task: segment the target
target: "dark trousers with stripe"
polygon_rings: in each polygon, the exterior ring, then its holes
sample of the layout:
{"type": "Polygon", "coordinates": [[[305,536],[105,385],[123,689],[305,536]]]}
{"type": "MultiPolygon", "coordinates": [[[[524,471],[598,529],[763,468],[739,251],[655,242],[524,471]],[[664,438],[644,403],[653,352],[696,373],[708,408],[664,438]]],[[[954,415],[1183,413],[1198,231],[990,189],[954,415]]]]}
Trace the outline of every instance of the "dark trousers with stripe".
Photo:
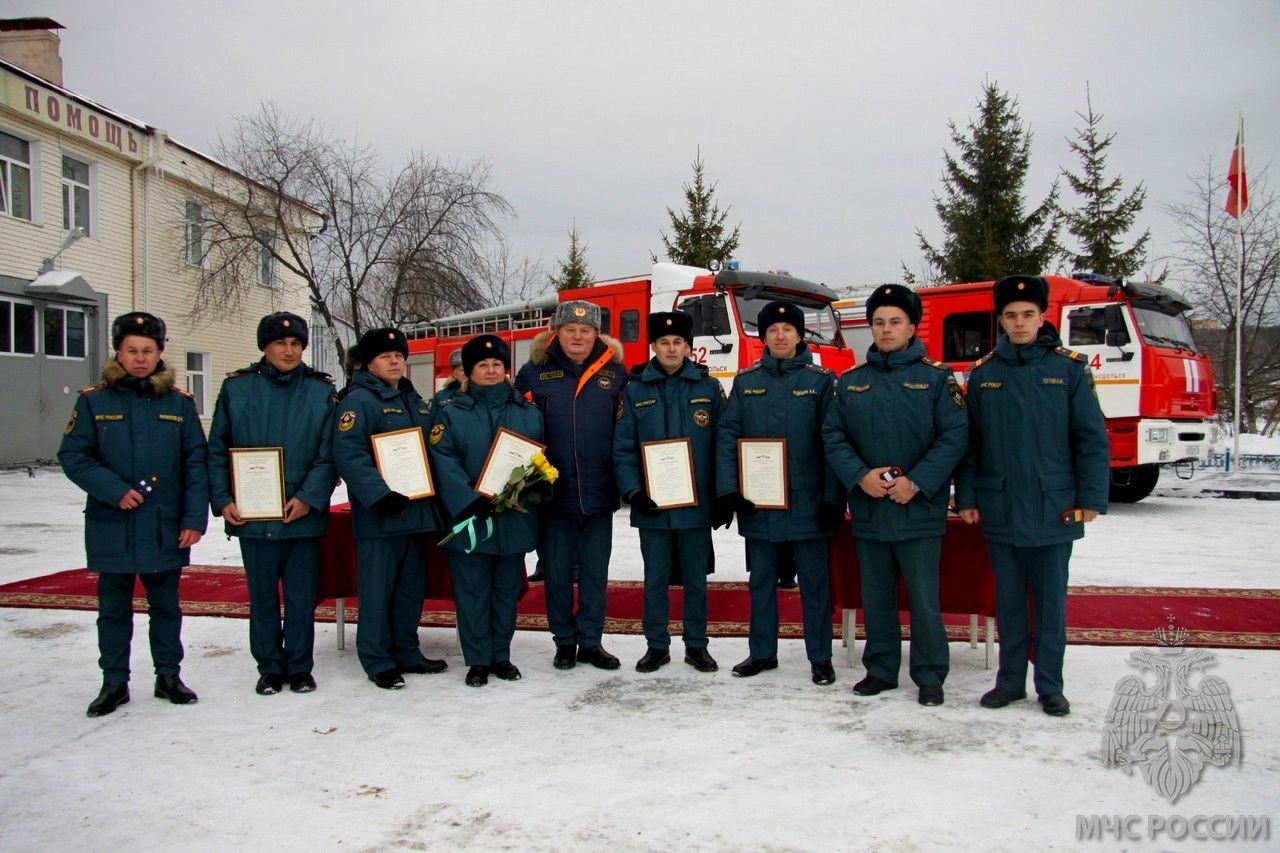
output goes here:
{"type": "Polygon", "coordinates": [[[179,605],[179,584],[181,569],[135,574],[133,573],[99,572],[98,583],[99,614],[97,621],[100,668],[106,683],[128,682],[130,677],[129,659],[133,632],[133,595],[136,577],[142,579],[148,602],[149,625],[148,634],[155,675],[177,675],[184,655],[180,635],[182,617],[179,605]]]}
{"type": "Polygon", "coordinates": [[[314,624],[321,541],[319,537],[274,540],[241,538],[240,543],[249,595],[250,648],[260,674],[290,675],[311,672],[313,668],[314,624]],[[284,599],[284,619],[280,618],[281,591],[284,599]]]}
{"type": "Polygon", "coordinates": [[[1071,542],[1043,546],[1021,547],[995,542],[987,542],[996,582],[996,606],[999,635],[999,667],[996,686],[1011,693],[1022,693],[1026,688],[1026,677],[1031,650],[1035,653],[1034,687],[1038,695],[1063,692],[1063,665],[1066,642],[1066,600],[1071,542]]]}
{"type": "Polygon", "coordinates": [[[942,685],[949,671],[949,647],[939,603],[939,563],[941,536],[897,541],[880,541],[862,538],[856,540],[861,576],[861,589],[867,637],[862,660],[867,673],[889,683],[898,684],[901,661],[901,630],[898,599],[899,577],[903,581],[908,595],[911,631],[909,669],[911,680],[919,686],[942,685]]]}

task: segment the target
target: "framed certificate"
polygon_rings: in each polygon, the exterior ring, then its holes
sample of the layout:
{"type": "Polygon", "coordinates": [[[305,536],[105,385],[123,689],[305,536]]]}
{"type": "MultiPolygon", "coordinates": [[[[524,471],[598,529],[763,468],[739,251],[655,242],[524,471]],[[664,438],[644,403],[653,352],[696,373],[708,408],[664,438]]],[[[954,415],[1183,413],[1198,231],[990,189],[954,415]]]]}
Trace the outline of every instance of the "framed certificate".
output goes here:
{"type": "Polygon", "coordinates": [[[762,509],[789,509],[789,500],[787,461],[787,442],[785,438],[774,439],[740,438],[738,442],[739,482],[742,496],[762,509]]]}
{"type": "Polygon", "coordinates": [[[417,426],[376,434],[370,436],[375,464],[380,475],[391,490],[402,494],[411,499],[431,497],[435,494],[421,429],[417,426]]]}
{"type": "Polygon", "coordinates": [[[491,498],[507,486],[512,474],[517,468],[528,466],[536,453],[545,450],[545,446],[505,428],[499,428],[495,436],[475,486],[475,491],[485,497],[491,498]]]}
{"type": "Polygon", "coordinates": [[[284,501],[283,450],[280,446],[264,448],[231,448],[229,452],[233,500],[241,518],[245,520],[282,520],[284,516],[284,501]]]}
{"type": "Polygon", "coordinates": [[[641,456],[646,492],[660,510],[696,506],[698,502],[696,492],[691,441],[687,438],[669,440],[640,442],[641,456]]]}

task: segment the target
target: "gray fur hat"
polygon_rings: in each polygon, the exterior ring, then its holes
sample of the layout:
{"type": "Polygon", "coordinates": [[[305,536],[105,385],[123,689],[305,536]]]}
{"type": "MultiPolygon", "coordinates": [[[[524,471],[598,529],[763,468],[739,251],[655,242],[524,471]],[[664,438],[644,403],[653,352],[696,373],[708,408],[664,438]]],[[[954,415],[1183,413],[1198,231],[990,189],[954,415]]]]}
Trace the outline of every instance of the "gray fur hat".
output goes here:
{"type": "Polygon", "coordinates": [[[601,331],[601,314],[599,306],[579,299],[561,303],[557,307],[554,318],[553,325],[557,328],[572,322],[583,323],[594,327],[597,331],[601,331]]]}

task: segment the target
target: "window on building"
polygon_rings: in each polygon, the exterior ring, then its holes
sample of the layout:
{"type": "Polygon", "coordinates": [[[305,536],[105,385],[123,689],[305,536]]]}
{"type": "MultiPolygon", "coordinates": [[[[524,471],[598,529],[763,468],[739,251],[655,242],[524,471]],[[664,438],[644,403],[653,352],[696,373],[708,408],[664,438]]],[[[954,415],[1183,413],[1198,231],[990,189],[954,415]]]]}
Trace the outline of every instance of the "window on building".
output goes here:
{"type": "Polygon", "coordinates": [[[640,334],[640,318],[639,311],[635,310],[624,310],[620,316],[620,322],[619,335],[622,342],[633,342],[639,340],[640,334]]]}
{"type": "Polygon", "coordinates": [[[204,266],[206,257],[204,211],[203,207],[199,202],[192,200],[187,200],[185,206],[185,238],[187,263],[196,266],[204,266]]]}
{"type": "Polygon", "coordinates": [[[34,305],[9,299],[0,299],[0,354],[33,355],[36,350],[36,317],[34,305]]]}
{"type": "Polygon", "coordinates": [[[275,282],[275,262],[274,251],[275,233],[268,229],[257,229],[256,234],[258,243],[257,254],[257,283],[267,286],[273,286],[275,282]]]}
{"type": "Polygon", "coordinates": [[[186,357],[186,390],[193,396],[198,414],[206,417],[210,407],[209,399],[211,387],[210,377],[211,369],[211,353],[203,352],[187,352],[186,357]]]}
{"type": "Polygon", "coordinates": [[[600,333],[607,335],[611,334],[611,314],[610,309],[601,307],[600,313],[601,317],[600,333]]]}
{"type": "Polygon", "coordinates": [[[28,220],[32,220],[31,177],[31,143],[19,138],[0,131],[0,214],[28,220]]]}
{"type": "Polygon", "coordinates": [[[44,309],[44,343],[46,356],[84,359],[86,350],[85,333],[85,313],[77,309],[49,306],[44,309]]]}
{"type": "Polygon", "coordinates": [[[1102,306],[1093,308],[1077,309],[1070,312],[1068,316],[1069,327],[1068,336],[1068,345],[1073,347],[1101,345],[1105,343],[1106,337],[1106,325],[1105,310],[1102,306]]]}
{"type": "Polygon", "coordinates": [[[982,311],[948,315],[943,322],[943,361],[971,361],[979,358],[991,349],[993,338],[993,312],[982,311]]]}
{"type": "Polygon", "coordinates": [[[63,229],[70,230],[77,227],[82,228],[86,236],[91,233],[91,197],[90,168],[89,164],[67,156],[62,157],[62,181],[63,229]]]}

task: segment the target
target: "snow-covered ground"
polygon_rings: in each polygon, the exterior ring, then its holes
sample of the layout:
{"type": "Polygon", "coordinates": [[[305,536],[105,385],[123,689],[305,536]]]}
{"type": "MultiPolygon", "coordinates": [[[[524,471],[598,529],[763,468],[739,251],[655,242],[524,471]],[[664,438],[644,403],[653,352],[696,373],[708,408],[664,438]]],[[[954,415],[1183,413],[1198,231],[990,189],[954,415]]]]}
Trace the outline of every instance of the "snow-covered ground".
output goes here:
{"type": "MultiPolygon", "coordinates": [[[[731,850],[852,849],[915,850],[1142,849],[1148,841],[1078,841],[1076,815],[1140,815],[1143,834],[1148,816],[1267,815],[1272,833],[1246,850],[1280,846],[1280,651],[1217,650],[1215,673],[1229,684],[1244,734],[1242,766],[1205,769],[1201,783],[1172,806],[1135,775],[1104,767],[1099,757],[1105,716],[1130,648],[1071,646],[1067,655],[1068,719],[1049,719],[1032,700],[998,711],[981,710],[976,700],[994,681],[979,649],[955,642],[944,707],[921,708],[904,669],[901,689],[864,700],[848,690],[863,673],[836,654],[837,684],[823,689],[811,685],[801,641],[782,641],[779,669],[748,680],[733,679],[727,668],[746,655],[746,639],[712,639],[722,671],[701,675],[679,661],[649,676],[631,668],[645,649],[641,636],[607,636],[605,645],[625,661],[622,671],[553,670],[551,641],[542,633],[518,632],[512,652],[524,680],[467,689],[452,630],[422,629],[423,648],[451,664],[443,676],[410,676],[407,690],[378,691],[360,672],[351,640],[339,653],[333,624],[317,626],[316,694],[257,697],[244,620],[203,617],[184,620],[184,678],[202,697],[195,707],[177,707],[151,697],[145,616],[135,620],[133,701],[108,717],[90,720],[83,713],[99,686],[93,613],[0,608],[0,756],[0,850],[140,849],[309,849],[731,850]]],[[[1280,502],[1197,497],[1212,471],[1187,484],[1167,478],[1146,502],[1113,507],[1076,547],[1072,583],[1279,588],[1274,542],[1280,502]]],[[[0,473],[0,583],[82,565],[80,493],[54,468],[0,473]]],[[[618,515],[611,577],[641,578],[638,539],[618,515]]],[[[716,533],[719,570],[712,581],[743,580],[737,531],[716,533]]],[[[195,562],[239,564],[238,549],[213,527],[193,556],[195,562]]],[[[1201,849],[1207,844],[1165,836],[1155,847],[1201,849]]]]}

